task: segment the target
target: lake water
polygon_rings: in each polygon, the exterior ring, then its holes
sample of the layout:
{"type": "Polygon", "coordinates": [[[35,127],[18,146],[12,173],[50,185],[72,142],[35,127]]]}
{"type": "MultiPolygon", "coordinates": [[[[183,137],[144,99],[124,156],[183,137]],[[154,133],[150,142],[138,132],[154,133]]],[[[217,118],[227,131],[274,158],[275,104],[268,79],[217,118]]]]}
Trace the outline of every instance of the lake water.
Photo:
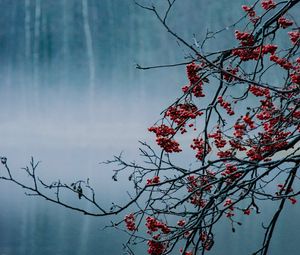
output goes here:
{"type": "MultiPolygon", "coordinates": [[[[134,68],[137,63],[144,65],[169,64],[183,60],[185,50],[176,43],[151,14],[139,8],[130,0],[2,0],[0,4],[0,79],[0,132],[1,136],[0,155],[7,157],[9,165],[16,175],[25,178],[20,173],[22,167],[28,164],[31,156],[40,161],[39,174],[47,181],[60,179],[68,184],[77,179],[89,177],[97,192],[99,201],[109,207],[112,201],[123,201],[128,198],[125,191],[131,188],[124,177],[117,184],[111,180],[112,168],[98,163],[124,151],[126,158],[133,159],[138,157],[138,141],[152,141],[146,129],[159,118],[159,113],[180,94],[180,87],[186,83],[184,67],[143,71],[134,68]]],[[[24,191],[12,184],[0,182],[0,255],[66,255],[123,254],[122,245],[127,235],[113,229],[100,230],[110,223],[110,218],[92,218],[65,209],[38,198],[24,196],[24,191]]],[[[170,18],[171,27],[189,41],[193,42],[193,34],[203,37],[207,29],[214,30],[228,26],[242,14],[239,0],[230,1],[180,0],[170,18]]],[[[230,234],[231,228],[225,221],[216,232],[217,243],[211,254],[217,255],[230,254],[235,255],[248,254],[256,248],[261,237],[260,225],[265,218],[253,215],[246,219],[235,234],[230,234]]],[[[299,206],[288,206],[275,232],[270,255],[298,254],[299,206]]],[[[229,47],[233,33],[227,33],[222,39],[222,45],[216,42],[209,43],[210,50],[229,47]]],[[[146,254],[145,246],[136,247],[138,255],[146,254]]],[[[264,209],[270,212],[272,206],[264,209]]]]}

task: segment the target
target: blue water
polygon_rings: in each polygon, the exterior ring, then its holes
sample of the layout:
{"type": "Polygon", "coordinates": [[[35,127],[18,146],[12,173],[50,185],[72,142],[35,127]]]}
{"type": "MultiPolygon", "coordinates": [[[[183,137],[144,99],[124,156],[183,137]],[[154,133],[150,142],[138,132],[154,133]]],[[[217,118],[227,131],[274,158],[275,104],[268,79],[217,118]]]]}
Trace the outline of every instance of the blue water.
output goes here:
{"type": "MultiPolygon", "coordinates": [[[[182,61],[185,53],[152,15],[137,7],[129,0],[87,0],[87,14],[82,0],[23,0],[0,0],[0,96],[0,132],[1,136],[0,155],[8,158],[9,166],[22,181],[27,177],[22,175],[20,168],[28,164],[31,156],[41,161],[38,174],[48,181],[61,180],[69,184],[77,179],[89,177],[98,195],[98,200],[109,208],[111,201],[123,201],[127,199],[126,191],[131,188],[124,176],[117,184],[111,180],[112,168],[98,163],[124,151],[127,158],[135,160],[138,156],[138,140],[151,141],[152,137],[147,132],[147,128],[158,119],[160,111],[180,95],[180,87],[186,83],[184,67],[143,71],[135,69],[136,63],[144,65],[167,64],[182,61]]],[[[25,196],[23,191],[12,184],[0,182],[0,255],[66,255],[123,254],[122,245],[127,236],[123,233],[114,229],[100,230],[110,223],[111,218],[91,218],[49,203],[41,199],[25,196]]],[[[170,19],[170,25],[192,43],[194,32],[201,39],[208,29],[215,30],[231,24],[241,13],[241,0],[228,1],[182,0],[177,3],[170,19]]],[[[265,218],[253,215],[246,219],[235,234],[230,234],[231,228],[227,221],[221,224],[216,233],[217,243],[211,254],[218,255],[230,254],[234,255],[247,254],[256,249],[261,236],[259,227],[265,218]]],[[[298,219],[299,205],[287,207],[275,234],[270,255],[298,254],[298,238],[300,223],[298,219]]],[[[223,45],[213,41],[209,45],[210,50],[229,47],[232,37],[232,32],[221,37],[223,45]]],[[[136,248],[138,254],[146,254],[145,245],[136,248]]],[[[271,205],[264,210],[271,210],[271,205]]]]}

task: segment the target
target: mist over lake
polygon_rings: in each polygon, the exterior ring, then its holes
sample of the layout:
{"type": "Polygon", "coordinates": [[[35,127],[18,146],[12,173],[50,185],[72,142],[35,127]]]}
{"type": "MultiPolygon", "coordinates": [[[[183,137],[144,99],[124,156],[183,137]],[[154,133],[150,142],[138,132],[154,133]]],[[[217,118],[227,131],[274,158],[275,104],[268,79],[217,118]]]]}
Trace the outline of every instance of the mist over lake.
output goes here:
{"type": "MultiPolygon", "coordinates": [[[[153,144],[154,137],[146,130],[160,118],[160,112],[181,94],[181,87],[187,83],[185,66],[146,70],[137,70],[135,65],[149,66],[185,62],[185,49],[177,43],[152,14],[134,4],[132,0],[0,0],[0,117],[0,156],[8,157],[8,165],[21,180],[27,179],[20,169],[29,164],[31,157],[41,162],[38,168],[38,175],[48,182],[60,180],[67,183],[88,177],[97,194],[97,199],[108,209],[113,201],[123,203],[130,199],[125,192],[133,188],[126,175],[121,175],[118,182],[112,181],[113,167],[99,163],[121,153],[130,160],[139,160],[139,140],[153,144]]],[[[129,236],[112,228],[102,229],[110,224],[111,218],[89,217],[48,202],[40,198],[25,195],[23,190],[13,184],[0,181],[0,255],[66,255],[123,254],[122,245],[129,236]]],[[[234,0],[230,1],[178,0],[169,20],[171,28],[192,44],[194,33],[200,41],[208,30],[213,31],[229,26],[242,15],[241,4],[248,1],[234,0]]],[[[214,255],[233,255],[248,254],[259,246],[262,237],[261,224],[268,220],[267,215],[276,205],[268,202],[265,209],[266,215],[254,215],[241,219],[243,225],[232,234],[230,224],[224,220],[216,232],[216,245],[210,253],[214,255]]],[[[299,254],[299,204],[287,206],[275,231],[270,255],[299,254]]],[[[210,41],[206,48],[212,50],[228,48],[232,44],[234,28],[229,28],[220,39],[210,41]]],[[[147,254],[145,244],[136,247],[137,254],[147,254]]],[[[163,9],[162,1],[152,1],[163,9]]],[[[123,218],[125,213],[116,216],[123,218]]],[[[2,165],[0,171],[5,171],[2,165]]]]}

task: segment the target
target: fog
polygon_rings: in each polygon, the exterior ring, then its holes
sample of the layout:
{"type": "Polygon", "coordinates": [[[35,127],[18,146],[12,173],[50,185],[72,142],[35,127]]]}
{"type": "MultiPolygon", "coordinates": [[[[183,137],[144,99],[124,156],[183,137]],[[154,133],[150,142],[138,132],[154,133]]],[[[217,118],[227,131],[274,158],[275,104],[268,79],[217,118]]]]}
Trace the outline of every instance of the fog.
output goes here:
{"type": "MultiPolygon", "coordinates": [[[[108,207],[112,201],[124,201],[128,199],[125,191],[131,188],[124,176],[117,184],[111,180],[112,168],[99,163],[123,151],[126,159],[139,159],[138,140],[150,142],[153,137],[146,131],[159,117],[159,113],[180,94],[180,87],[186,83],[185,67],[166,68],[143,71],[135,68],[136,64],[146,66],[175,63],[184,61],[186,50],[167,33],[152,14],[138,7],[130,0],[0,0],[0,96],[0,132],[1,136],[0,155],[7,157],[9,166],[19,178],[24,178],[20,169],[29,164],[31,156],[40,163],[38,174],[48,181],[70,182],[82,178],[90,178],[100,200],[108,207]]],[[[0,182],[0,255],[36,255],[123,254],[122,245],[127,235],[114,229],[100,230],[110,223],[110,218],[91,218],[52,204],[39,198],[25,196],[24,191],[12,184],[0,182]]],[[[228,1],[178,0],[169,19],[172,28],[192,43],[194,33],[201,40],[208,29],[213,31],[228,26],[238,19],[241,14],[241,0],[228,1]]],[[[231,225],[227,222],[222,223],[216,232],[217,243],[211,254],[249,254],[258,247],[262,232],[259,228],[265,217],[251,215],[235,233],[231,233],[231,225]]],[[[288,215],[283,215],[272,242],[271,255],[298,254],[297,234],[300,224],[297,215],[300,206],[287,207],[288,215]]],[[[222,45],[217,41],[210,41],[209,49],[226,48],[230,45],[233,30],[231,28],[221,37],[222,45]]],[[[139,254],[146,254],[145,246],[135,248],[139,254]]],[[[163,1],[154,0],[161,9],[163,1]]],[[[265,207],[267,212],[272,207],[265,207]]]]}

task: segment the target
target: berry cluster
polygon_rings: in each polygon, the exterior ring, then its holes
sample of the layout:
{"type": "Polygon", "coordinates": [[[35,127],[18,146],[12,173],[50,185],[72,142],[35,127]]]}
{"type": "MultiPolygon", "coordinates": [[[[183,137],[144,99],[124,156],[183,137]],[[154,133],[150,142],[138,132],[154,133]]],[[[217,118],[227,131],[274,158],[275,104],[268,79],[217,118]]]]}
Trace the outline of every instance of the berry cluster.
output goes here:
{"type": "Polygon", "coordinates": [[[261,147],[260,149],[261,153],[267,153],[272,154],[272,153],[282,149],[283,148],[288,144],[287,139],[287,137],[292,133],[288,131],[279,130],[275,130],[272,128],[263,133],[260,133],[260,139],[261,147]]]}
{"type": "MultiPolygon", "coordinates": [[[[282,192],[287,190],[285,187],[286,186],[282,184],[278,184],[277,186],[280,191],[281,192],[282,192]]],[[[288,189],[288,193],[293,192],[293,189],[291,188],[289,189],[288,189]]],[[[278,195],[278,192],[275,193],[278,195]]]]}
{"type": "Polygon", "coordinates": [[[187,65],[186,68],[187,76],[190,82],[190,84],[194,84],[198,82],[200,78],[199,74],[198,76],[198,71],[202,68],[194,62],[191,62],[193,63],[187,65]]]}
{"type": "Polygon", "coordinates": [[[193,192],[195,189],[196,188],[198,187],[197,178],[193,175],[191,175],[187,177],[188,185],[187,184],[188,192],[193,192]]]}
{"type": "Polygon", "coordinates": [[[232,157],[233,153],[231,149],[230,150],[220,151],[217,153],[217,156],[220,158],[227,158],[232,157]]]}
{"type": "Polygon", "coordinates": [[[290,74],[290,78],[293,83],[300,85],[300,58],[299,56],[296,60],[296,63],[294,67],[294,72],[290,74]]]}
{"type": "Polygon", "coordinates": [[[225,101],[222,96],[219,96],[218,98],[218,102],[222,108],[223,107],[227,112],[227,114],[231,116],[234,115],[234,111],[232,110],[231,105],[230,103],[225,101]]]}
{"type": "Polygon", "coordinates": [[[222,138],[222,133],[220,129],[218,127],[217,130],[215,133],[209,134],[208,135],[209,138],[213,138],[214,140],[214,142],[217,148],[223,148],[226,144],[226,140],[222,138]]]}
{"type": "Polygon", "coordinates": [[[156,126],[158,127],[153,126],[148,129],[150,132],[154,132],[156,135],[156,140],[157,144],[161,147],[167,152],[171,153],[174,152],[178,152],[182,151],[180,148],[179,143],[173,139],[171,139],[175,134],[176,133],[174,129],[163,124],[160,126],[156,126]]]}
{"type": "Polygon", "coordinates": [[[201,78],[198,74],[199,69],[200,71],[200,66],[192,62],[191,64],[187,65],[187,75],[190,82],[190,84],[183,87],[182,86],[182,90],[185,94],[186,93],[191,89],[191,91],[195,97],[202,97],[206,96],[203,93],[203,80],[201,80],[201,78]]]}
{"type": "Polygon", "coordinates": [[[250,215],[251,211],[250,209],[244,209],[243,212],[245,215],[250,215]]]}
{"type": "Polygon", "coordinates": [[[287,123],[286,119],[283,114],[278,111],[271,100],[271,96],[267,96],[266,99],[260,101],[261,103],[259,110],[260,111],[256,114],[256,118],[260,120],[264,131],[257,134],[259,139],[255,144],[252,140],[252,148],[247,152],[247,156],[252,160],[262,160],[265,156],[263,155],[271,155],[275,152],[284,148],[288,143],[288,138],[292,132],[287,131],[286,126],[282,123],[287,123]]]}
{"type": "MultiPolygon", "coordinates": [[[[287,191],[286,195],[287,194],[289,194],[287,193],[293,192],[293,188],[286,189],[285,187],[286,186],[282,184],[278,184],[277,186],[279,190],[280,191],[275,193],[276,195],[280,195],[283,191],[287,191]]],[[[289,197],[288,199],[290,200],[292,204],[296,204],[297,202],[296,198],[294,197],[289,197]]]]}
{"type": "Polygon", "coordinates": [[[300,39],[299,41],[300,37],[300,31],[292,31],[288,33],[289,36],[292,43],[295,45],[297,44],[298,46],[300,43],[300,39]]]}
{"type": "MultiPolygon", "coordinates": [[[[261,100],[260,101],[261,103],[260,108],[260,112],[255,116],[260,120],[271,120],[273,116],[274,115],[276,114],[276,110],[274,105],[272,101],[271,100],[271,96],[269,96],[265,98],[267,99],[261,100]]],[[[274,121],[275,120],[271,121],[274,122],[274,121]]],[[[265,129],[266,131],[266,126],[265,129]]],[[[268,127],[267,129],[269,129],[268,127]]]]}
{"type": "Polygon", "coordinates": [[[245,135],[246,127],[247,126],[243,123],[236,123],[234,126],[234,130],[235,130],[233,134],[236,138],[241,138],[239,139],[243,138],[243,135],[245,135]]]}
{"type": "Polygon", "coordinates": [[[253,24],[257,23],[257,22],[259,19],[259,17],[257,16],[255,11],[253,7],[245,6],[247,5],[242,5],[242,9],[246,12],[250,20],[253,24]]]}
{"type": "Polygon", "coordinates": [[[278,23],[281,28],[286,29],[288,27],[293,25],[293,21],[289,20],[282,16],[282,18],[281,16],[278,20],[278,23]]]}
{"type": "Polygon", "coordinates": [[[283,68],[287,70],[293,69],[293,67],[292,63],[287,60],[288,59],[283,58],[279,58],[279,57],[275,55],[271,55],[270,58],[270,60],[276,63],[282,67],[283,68]]]}
{"type": "Polygon", "coordinates": [[[261,153],[260,148],[257,146],[252,146],[252,148],[248,150],[246,154],[252,162],[253,161],[260,161],[264,158],[263,157],[261,153]]]}
{"type": "Polygon", "coordinates": [[[297,72],[295,72],[290,75],[291,80],[292,82],[297,84],[300,85],[300,70],[297,72]]]}
{"type": "Polygon", "coordinates": [[[178,226],[182,227],[186,224],[185,220],[179,220],[177,223],[178,226]]]}
{"type": "Polygon", "coordinates": [[[254,129],[255,127],[254,122],[250,117],[248,112],[245,116],[242,117],[244,118],[242,118],[245,123],[251,128],[249,129],[254,129]]]}
{"type": "Polygon", "coordinates": [[[263,0],[262,2],[261,0],[261,5],[263,9],[267,10],[274,9],[276,7],[276,3],[272,0],[263,0]]]}
{"type": "Polygon", "coordinates": [[[165,250],[165,246],[163,242],[161,242],[154,240],[148,240],[147,242],[148,248],[147,252],[149,253],[147,254],[154,255],[159,255],[163,254],[163,253],[165,250]]]}
{"type": "Polygon", "coordinates": [[[245,49],[236,49],[232,50],[232,54],[235,56],[237,56],[243,61],[253,60],[257,60],[259,57],[259,53],[258,53],[252,49],[247,48],[245,49]]]}
{"type": "Polygon", "coordinates": [[[289,200],[290,200],[292,204],[296,204],[297,202],[297,201],[294,197],[290,197],[289,200]]]}
{"type": "Polygon", "coordinates": [[[238,56],[242,61],[254,60],[258,60],[258,59],[263,57],[266,54],[271,53],[269,54],[274,54],[278,46],[269,44],[267,45],[255,47],[240,48],[234,49],[233,48],[232,53],[234,56],[238,56]]]}
{"type": "Polygon", "coordinates": [[[204,250],[209,251],[212,247],[214,243],[213,237],[210,234],[210,236],[205,232],[207,231],[202,231],[200,235],[200,239],[202,243],[202,248],[203,246],[204,250]]]}
{"type": "Polygon", "coordinates": [[[208,143],[204,143],[206,142],[201,138],[194,138],[193,141],[193,145],[192,143],[190,147],[194,150],[197,150],[196,157],[197,159],[202,160],[203,160],[206,155],[210,153],[211,149],[211,148],[208,143]]]}
{"type": "Polygon", "coordinates": [[[239,151],[245,151],[246,149],[246,147],[242,146],[241,142],[238,140],[237,140],[231,139],[233,140],[229,140],[229,144],[231,145],[232,149],[237,149],[239,151]]]}
{"type": "MultiPolygon", "coordinates": [[[[212,177],[208,175],[204,175],[200,177],[196,177],[193,175],[191,175],[187,177],[188,183],[188,192],[192,192],[194,191],[201,187],[204,187],[204,189],[202,190],[210,192],[212,188],[212,185],[210,185],[210,177],[212,177]]],[[[195,194],[199,195],[202,193],[197,191],[195,193],[195,194]]]]}
{"type": "Polygon", "coordinates": [[[277,127],[276,129],[276,125],[279,121],[280,118],[271,117],[274,115],[269,113],[264,110],[264,114],[258,114],[257,117],[265,121],[263,124],[264,132],[259,132],[259,140],[254,143],[251,139],[251,147],[247,153],[247,155],[251,160],[258,161],[263,160],[266,154],[271,154],[277,150],[283,148],[287,144],[286,137],[291,133],[280,131],[277,127]]]}
{"type": "Polygon", "coordinates": [[[156,141],[159,146],[164,149],[167,153],[177,152],[177,153],[182,151],[178,142],[173,139],[168,138],[164,137],[157,137],[156,141]]]}
{"type": "MultiPolygon", "coordinates": [[[[226,179],[227,183],[231,183],[234,182],[234,181],[242,176],[242,174],[241,172],[237,172],[238,170],[236,166],[230,164],[226,164],[225,169],[221,174],[223,175],[221,176],[227,177],[226,179]]],[[[230,199],[226,202],[227,203],[229,203],[228,201],[231,201],[230,199]]],[[[223,205],[226,206],[225,204],[223,205]]],[[[226,204],[228,205],[230,204],[226,204]]]]}
{"type": "Polygon", "coordinates": [[[190,203],[201,208],[204,208],[207,204],[207,200],[203,199],[198,195],[193,195],[190,199],[190,203]]]}
{"type": "Polygon", "coordinates": [[[176,134],[174,133],[176,133],[174,129],[166,125],[162,124],[161,126],[153,126],[149,128],[148,127],[148,131],[153,132],[159,137],[160,136],[167,137],[171,135],[172,136],[176,134]]]}
{"type": "Polygon", "coordinates": [[[148,229],[147,233],[150,234],[159,230],[163,233],[165,234],[169,234],[171,231],[169,227],[166,224],[159,221],[154,218],[149,216],[149,217],[146,218],[146,224],[145,224],[148,229]]]}
{"type": "Polygon", "coordinates": [[[240,41],[241,46],[253,46],[254,44],[254,37],[253,35],[246,32],[241,32],[237,30],[236,29],[235,34],[236,39],[240,41]]]}
{"type": "Polygon", "coordinates": [[[202,190],[210,192],[212,187],[212,185],[208,185],[206,184],[209,184],[209,176],[200,177],[196,177],[193,175],[187,177],[188,182],[187,189],[189,193],[192,193],[193,192],[192,196],[190,198],[190,203],[196,206],[203,208],[206,206],[207,202],[206,200],[202,198],[203,194],[203,191],[200,191],[200,187],[206,185],[207,185],[204,189],[202,190]]]}
{"type": "Polygon", "coordinates": [[[252,85],[250,85],[249,90],[252,94],[258,97],[265,96],[269,96],[270,94],[270,90],[266,88],[262,88],[258,86],[252,85]]]}
{"type": "Polygon", "coordinates": [[[235,77],[233,76],[236,76],[239,70],[237,66],[236,68],[227,68],[226,70],[226,74],[224,71],[223,76],[224,80],[229,81],[227,82],[231,82],[235,80],[235,77]]]}
{"type": "MultiPolygon", "coordinates": [[[[175,106],[170,106],[165,113],[165,116],[168,117],[177,124],[180,128],[181,134],[187,132],[185,128],[185,126],[186,122],[190,119],[194,119],[198,116],[201,116],[203,113],[200,111],[198,109],[195,105],[188,103],[184,103],[186,104],[179,104],[175,106]]],[[[190,126],[191,127],[192,127],[191,123],[190,126]]]]}
{"type": "Polygon", "coordinates": [[[278,47],[277,45],[270,44],[266,44],[268,45],[265,45],[260,48],[262,53],[262,54],[266,54],[270,53],[271,54],[275,54],[276,51],[278,47]]]}
{"type": "Polygon", "coordinates": [[[130,214],[125,216],[124,220],[126,225],[126,228],[130,231],[135,231],[136,229],[135,222],[135,218],[133,214],[131,212],[130,214]]]}
{"type": "Polygon", "coordinates": [[[233,214],[234,208],[232,204],[233,203],[231,199],[229,198],[227,199],[226,199],[223,205],[224,207],[228,207],[229,206],[228,210],[226,212],[226,217],[230,218],[235,215],[234,214],[234,212],[233,214]]]}
{"type": "Polygon", "coordinates": [[[156,184],[158,184],[160,181],[160,177],[159,176],[155,176],[151,179],[147,179],[147,185],[156,184]]]}
{"type": "Polygon", "coordinates": [[[226,199],[223,205],[225,207],[230,206],[232,204],[232,200],[229,198],[227,199],[226,199]]]}

